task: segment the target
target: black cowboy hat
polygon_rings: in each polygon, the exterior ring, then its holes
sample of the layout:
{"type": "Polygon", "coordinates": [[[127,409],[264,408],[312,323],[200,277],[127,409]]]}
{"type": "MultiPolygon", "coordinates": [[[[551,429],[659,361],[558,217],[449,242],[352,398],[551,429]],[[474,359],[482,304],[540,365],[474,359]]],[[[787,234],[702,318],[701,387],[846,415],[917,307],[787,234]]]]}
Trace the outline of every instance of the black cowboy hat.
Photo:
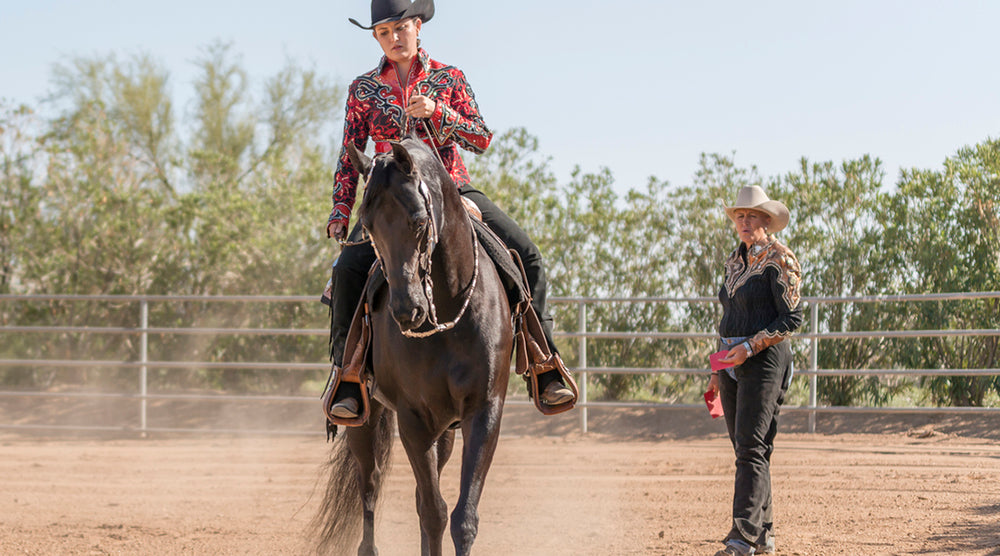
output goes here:
{"type": "Polygon", "coordinates": [[[350,22],[363,29],[371,30],[377,25],[388,22],[396,21],[417,16],[424,22],[430,21],[434,14],[434,5],[433,0],[383,0],[372,0],[371,7],[371,26],[367,27],[352,18],[348,18],[350,22]]]}

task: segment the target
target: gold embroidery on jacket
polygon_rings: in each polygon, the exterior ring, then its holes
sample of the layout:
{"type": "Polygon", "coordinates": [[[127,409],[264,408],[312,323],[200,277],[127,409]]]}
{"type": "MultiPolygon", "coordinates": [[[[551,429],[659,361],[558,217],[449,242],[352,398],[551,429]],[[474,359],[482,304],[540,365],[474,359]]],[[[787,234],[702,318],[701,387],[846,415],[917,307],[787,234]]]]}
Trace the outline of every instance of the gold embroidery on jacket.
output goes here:
{"type": "Polygon", "coordinates": [[[747,251],[747,262],[745,266],[738,247],[725,262],[725,269],[726,273],[725,284],[727,295],[732,299],[734,292],[751,278],[763,274],[769,266],[775,268],[778,272],[777,280],[783,291],[782,298],[789,310],[794,310],[800,303],[801,270],[798,261],[790,250],[771,236],[764,242],[753,245],[747,251]]]}
{"type": "Polygon", "coordinates": [[[779,332],[777,331],[773,332],[766,329],[755,334],[748,342],[754,354],[759,353],[769,347],[779,343],[783,340],[792,336],[792,331],[779,332]]]}

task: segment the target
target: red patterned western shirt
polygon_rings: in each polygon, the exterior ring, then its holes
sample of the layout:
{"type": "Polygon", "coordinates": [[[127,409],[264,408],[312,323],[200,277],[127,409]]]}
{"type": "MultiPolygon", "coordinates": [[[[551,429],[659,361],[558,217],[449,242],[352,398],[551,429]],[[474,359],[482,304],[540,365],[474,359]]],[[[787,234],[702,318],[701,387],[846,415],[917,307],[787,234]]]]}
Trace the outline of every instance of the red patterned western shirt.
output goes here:
{"type": "Polygon", "coordinates": [[[437,148],[442,160],[458,188],[470,183],[470,177],[458,151],[459,147],[478,154],[487,149],[493,134],[485,125],[472,91],[460,69],[430,59],[425,50],[420,49],[410,71],[405,91],[401,85],[396,64],[384,57],[374,70],[355,78],[348,91],[343,142],[333,189],[333,208],[329,220],[339,220],[347,225],[354,205],[359,172],[352,165],[345,150],[349,141],[363,152],[369,137],[374,140],[376,153],[391,151],[390,141],[400,141],[407,132],[415,132],[427,143],[437,148]],[[420,125],[417,119],[406,116],[404,108],[413,94],[425,95],[436,101],[435,112],[420,125]],[[433,136],[433,142],[427,137],[427,128],[433,136]]]}

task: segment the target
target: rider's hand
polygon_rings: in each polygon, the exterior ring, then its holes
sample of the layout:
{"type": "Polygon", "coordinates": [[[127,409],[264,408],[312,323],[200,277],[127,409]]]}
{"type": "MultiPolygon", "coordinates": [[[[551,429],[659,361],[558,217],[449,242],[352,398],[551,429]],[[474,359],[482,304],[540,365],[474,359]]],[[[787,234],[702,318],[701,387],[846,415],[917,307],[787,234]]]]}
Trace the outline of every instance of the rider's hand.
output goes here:
{"type": "Polygon", "coordinates": [[[434,113],[436,106],[436,101],[424,95],[413,95],[410,99],[405,111],[408,116],[419,118],[428,118],[434,113]]]}
{"type": "Polygon", "coordinates": [[[327,233],[327,237],[333,238],[339,241],[344,241],[347,236],[347,227],[341,220],[329,220],[326,229],[327,233]]]}
{"type": "Polygon", "coordinates": [[[722,363],[731,364],[735,366],[741,365],[748,359],[750,354],[744,346],[740,344],[731,349],[724,357],[719,360],[722,363]]]}

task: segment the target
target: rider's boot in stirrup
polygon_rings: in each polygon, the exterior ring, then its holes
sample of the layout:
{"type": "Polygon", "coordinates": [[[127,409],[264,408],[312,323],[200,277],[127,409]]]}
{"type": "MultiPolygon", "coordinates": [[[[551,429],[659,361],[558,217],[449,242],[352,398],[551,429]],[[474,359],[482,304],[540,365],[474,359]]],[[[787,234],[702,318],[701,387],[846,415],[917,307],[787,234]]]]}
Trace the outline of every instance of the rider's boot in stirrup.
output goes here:
{"type": "MultiPolygon", "coordinates": [[[[344,295],[344,292],[337,292],[336,287],[332,292],[340,295],[332,295],[331,352],[331,358],[335,373],[339,374],[342,370],[346,342],[357,300],[353,299],[345,299],[353,296],[344,295]]],[[[333,402],[329,409],[330,415],[343,419],[356,419],[360,414],[362,402],[361,397],[362,393],[358,383],[342,380],[332,396],[333,402]]]]}
{"type": "MultiPolygon", "coordinates": [[[[538,398],[547,405],[554,406],[568,402],[575,398],[573,391],[565,385],[559,368],[539,375],[538,380],[540,393],[538,398]]],[[[551,318],[540,321],[542,330],[549,348],[554,357],[556,364],[561,365],[564,373],[566,370],[553,340],[551,318]]]]}
{"type": "Polygon", "coordinates": [[[574,393],[564,383],[558,371],[549,371],[539,376],[539,388],[541,391],[540,398],[543,403],[553,406],[560,405],[574,399],[574,393]]]}

